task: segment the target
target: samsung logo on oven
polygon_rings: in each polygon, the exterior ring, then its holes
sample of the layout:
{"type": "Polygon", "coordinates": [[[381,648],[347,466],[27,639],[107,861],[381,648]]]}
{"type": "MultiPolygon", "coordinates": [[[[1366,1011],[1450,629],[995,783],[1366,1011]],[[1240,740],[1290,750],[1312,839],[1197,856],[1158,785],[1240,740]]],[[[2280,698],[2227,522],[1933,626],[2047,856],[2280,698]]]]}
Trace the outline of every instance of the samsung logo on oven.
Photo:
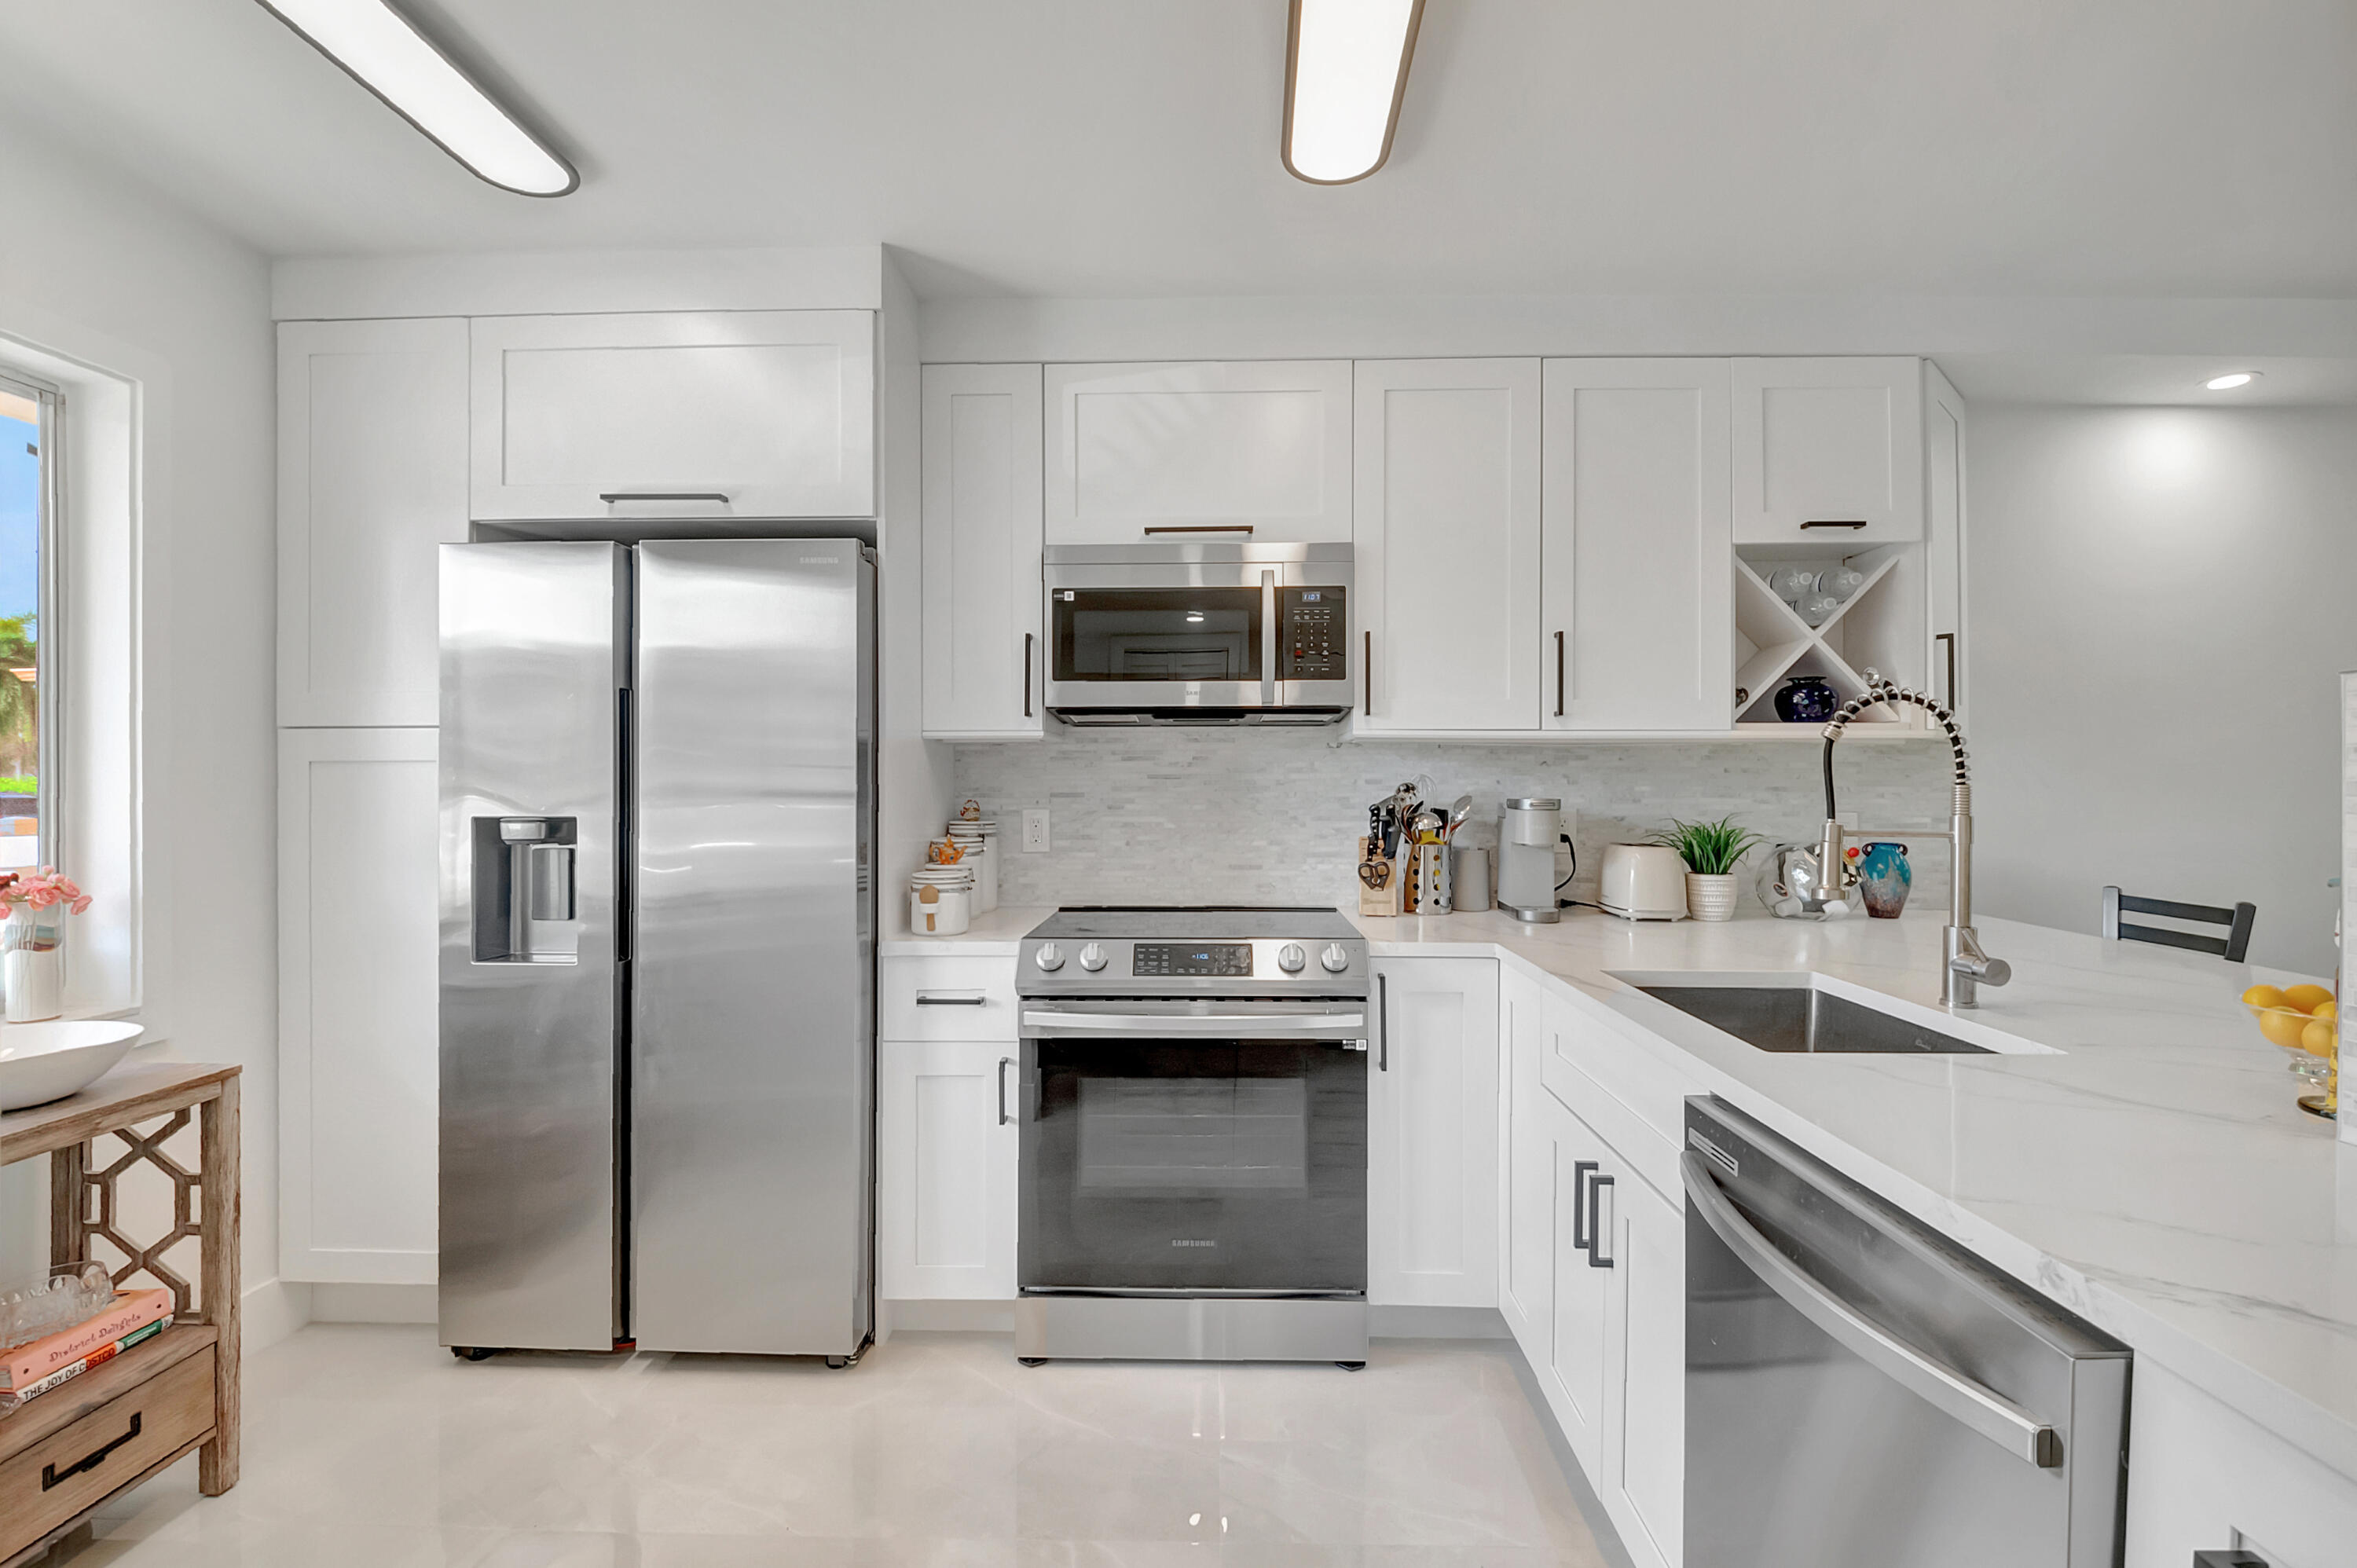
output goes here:
{"type": "Polygon", "coordinates": [[[1189,1248],[1215,1248],[1219,1243],[1214,1240],[1174,1239],[1171,1242],[1172,1247],[1189,1248]]]}
{"type": "Polygon", "coordinates": [[[807,556],[798,558],[799,564],[840,564],[841,557],[836,556],[807,556]]]}

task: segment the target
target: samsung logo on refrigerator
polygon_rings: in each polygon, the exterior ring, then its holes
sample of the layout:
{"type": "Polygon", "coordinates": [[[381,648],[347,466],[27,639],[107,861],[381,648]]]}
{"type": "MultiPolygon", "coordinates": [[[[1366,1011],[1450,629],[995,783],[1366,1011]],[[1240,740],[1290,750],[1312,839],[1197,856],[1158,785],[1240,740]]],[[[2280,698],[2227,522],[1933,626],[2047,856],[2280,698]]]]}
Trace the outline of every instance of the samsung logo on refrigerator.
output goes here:
{"type": "Polygon", "coordinates": [[[1215,1248],[1218,1244],[1215,1240],[1175,1239],[1170,1242],[1173,1247],[1187,1248],[1215,1248]]]}
{"type": "Polygon", "coordinates": [[[840,564],[841,557],[836,556],[807,556],[798,558],[798,564],[840,564]]]}

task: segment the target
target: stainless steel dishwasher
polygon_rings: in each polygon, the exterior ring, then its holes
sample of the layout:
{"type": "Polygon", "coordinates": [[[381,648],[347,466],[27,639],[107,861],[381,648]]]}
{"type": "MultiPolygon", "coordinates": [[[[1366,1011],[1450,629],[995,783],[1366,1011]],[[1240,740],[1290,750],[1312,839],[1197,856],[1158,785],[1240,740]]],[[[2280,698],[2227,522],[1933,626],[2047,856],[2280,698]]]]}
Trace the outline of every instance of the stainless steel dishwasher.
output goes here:
{"type": "Polygon", "coordinates": [[[2113,1568],[2122,1558],[2130,1350],[1895,1208],[1722,1101],[1689,1100],[1681,1173],[1687,1193],[1685,1568],[2113,1568]]]}

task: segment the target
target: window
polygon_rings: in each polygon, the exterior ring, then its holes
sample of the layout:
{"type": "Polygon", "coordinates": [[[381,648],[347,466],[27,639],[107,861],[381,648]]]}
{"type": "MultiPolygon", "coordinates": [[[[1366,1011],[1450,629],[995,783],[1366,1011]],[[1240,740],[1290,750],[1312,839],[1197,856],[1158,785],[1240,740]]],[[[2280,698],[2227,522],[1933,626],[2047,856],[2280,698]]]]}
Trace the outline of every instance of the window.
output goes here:
{"type": "Polygon", "coordinates": [[[51,457],[59,405],[55,393],[24,383],[0,380],[0,871],[37,865],[48,858],[48,820],[55,814],[44,805],[44,670],[42,632],[47,625],[55,484],[51,457]]]}

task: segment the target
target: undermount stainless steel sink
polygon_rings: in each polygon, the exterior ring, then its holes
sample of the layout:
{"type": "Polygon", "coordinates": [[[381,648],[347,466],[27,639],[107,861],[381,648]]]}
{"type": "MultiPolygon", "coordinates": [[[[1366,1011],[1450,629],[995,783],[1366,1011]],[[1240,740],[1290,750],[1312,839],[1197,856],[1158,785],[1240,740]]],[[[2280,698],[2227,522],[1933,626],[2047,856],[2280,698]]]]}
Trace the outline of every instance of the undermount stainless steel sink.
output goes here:
{"type": "Polygon", "coordinates": [[[1637,989],[1760,1050],[1781,1053],[1905,1054],[1996,1054],[1989,1048],[1812,986],[1691,985],[1643,983],[1637,989]]]}

